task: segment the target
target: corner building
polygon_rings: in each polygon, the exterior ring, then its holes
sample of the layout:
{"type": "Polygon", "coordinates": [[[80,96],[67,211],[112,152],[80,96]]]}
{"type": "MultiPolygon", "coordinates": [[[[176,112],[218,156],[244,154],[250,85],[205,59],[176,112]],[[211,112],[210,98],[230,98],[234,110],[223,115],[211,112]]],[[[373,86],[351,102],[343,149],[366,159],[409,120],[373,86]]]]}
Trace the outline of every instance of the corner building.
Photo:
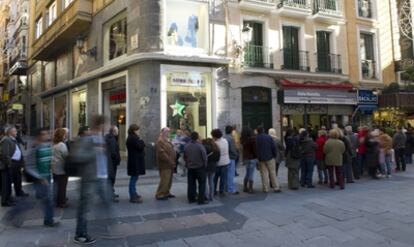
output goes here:
{"type": "Polygon", "coordinates": [[[227,97],[219,93],[221,84],[227,85],[221,76],[226,69],[229,60],[215,51],[211,36],[215,25],[222,31],[224,27],[224,20],[221,16],[215,19],[216,24],[209,23],[216,7],[207,1],[169,0],[93,0],[38,0],[31,2],[30,56],[29,79],[32,92],[30,119],[34,120],[31,127],[41,126],[53,129],[60,127],[68,127],[74,137],[80,127],[87,124],[90,117],[95,114],[103,114],[110,118],[111,122],[119,127],[121,151],[125,151],[125,141],[128,126],[134,122],[141,127],[141,136],[147,144],[156,141],[161,127],[168,126],[174,129],[191,129],[199,132],[202,137],[206,137],[214,127],[223,126],[218,123],[221,98],[227,97]]]}

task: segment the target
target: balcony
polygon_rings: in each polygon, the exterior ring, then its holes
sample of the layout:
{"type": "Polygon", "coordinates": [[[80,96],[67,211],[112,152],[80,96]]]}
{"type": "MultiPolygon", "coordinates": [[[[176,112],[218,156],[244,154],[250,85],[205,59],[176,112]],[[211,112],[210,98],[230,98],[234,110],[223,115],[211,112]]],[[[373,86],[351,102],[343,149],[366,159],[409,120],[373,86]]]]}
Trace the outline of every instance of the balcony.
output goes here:
{"type": "Polygon", "coordinates": [[[373,16],[373,8],[372,1],[370,0],[358,0],[358,13],[359,17],[366,18],[372,18],[373,16]]]}
{"type": "Polygon", "coordinates": [[[303,51],[292,49],[285,48],[281,50],[283,64],[281,65],[281,69],[284,70],[295,70],[307,72],[310,72],[309,53],[308,51],[303,51]]]}
{"type": "Polygon", "coordinates": [[[343,8],[341,0],[314,0],[313,7],[313,14],[312,18],[316,21],[322,22],[330,24],[339,24],[344,22],[343,8]]]}
{"type": "Polygon", "coordinates": [[[316,72],[332,73],[337,74],[342,74],[341,55],[336,54],[316,53],[315,56],[317,61],[317,65],[316,72]]]}
{"type": "Polygon", "coordinates": [[[31,44],[33,50],[31,58],[38,60],[51,60],[55,58],[56,54],[71,46],[67,44],[74,44],[79,35],[87,36],[88,31],[92,20],[92,0],[74,0],[43,33],[40,37],[31,44]]]}
{"type": "Polygon", "coordinates": [[[239,4],[241,8],[246,10],[261,11],[269,12],[275,9],[277,0],[239,0],[239,4]]]}
{"type": "Polygon", "coordinates": [[[367,80],[373,80],[377,79],[376,72],[376,62],[373,60],[362,60],[361,63],[361,67],[362,79],[367,80]]]}
{"type": "Polygon", "coordinates": [[[267,47],[255,45],[249,45],[245,48],[244,57],[244,67],[255,68],[272,68],[272,70],[274,66],[272,57],[270,53],[270,49],[267,47]]]}
{"type": "Polygon", "coordinates": [[[277,6],[278,10],[277,12],[281,15],[284,16],[288,16],[298,18],[305,18],[311,15],[312,13],[311,5],[310,4],[310,0],[280,0],[280,2],[277,6]]]}
{"type": "Polygon", "coordinates": [[[13,63],[12,64],[9,70],[9,74],[12,75],[26,75],[26,72],[28,67],[27,60],[25,57],[21,57],[20,59],[13,63]]]}

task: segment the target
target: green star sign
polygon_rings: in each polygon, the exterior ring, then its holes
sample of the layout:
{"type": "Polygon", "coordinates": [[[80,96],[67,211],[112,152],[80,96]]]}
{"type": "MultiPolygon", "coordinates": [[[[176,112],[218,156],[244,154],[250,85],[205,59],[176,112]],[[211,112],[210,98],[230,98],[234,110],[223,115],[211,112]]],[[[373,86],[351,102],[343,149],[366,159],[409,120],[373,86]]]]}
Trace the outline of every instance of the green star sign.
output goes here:
{"type": "Polygon", "coordinates": [[[173,117],[177,115],[180,115],[182,118],[184,115],[184,113],[183,112],[186,106],[182,104],[181,104],[177,101],[174,103],[176,104],[170,105],[170,107],[173,111],[173,117]]]}

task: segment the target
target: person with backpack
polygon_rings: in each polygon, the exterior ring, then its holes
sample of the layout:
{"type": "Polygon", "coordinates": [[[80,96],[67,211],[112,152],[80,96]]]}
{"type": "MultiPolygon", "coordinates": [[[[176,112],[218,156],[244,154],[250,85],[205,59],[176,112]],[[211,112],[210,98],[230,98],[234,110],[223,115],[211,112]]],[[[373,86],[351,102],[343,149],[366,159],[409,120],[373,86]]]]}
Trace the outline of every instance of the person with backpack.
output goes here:
{"type": "Polygon", "coordinates": [[[286,132],[285,137],[285,145],[286,147],[285,152],[286,162],[286,166],[288,169],[288,188],[292,190],[297,190],[299,187],[299,173],[300,161],[301,155],[299,147],[299,137],[298,137],[296,132],[292,129],[288,129],[286,132]]]}
{"type": "Polygon", "coordinates": [[[208,138],[201,141],[204,146],[206,150],[207,156],[207,165],[206,172],[207,182],[208,186],[206,188],[206,198],[210,201],[212,201],[214,196],[214,177],[216,169],[217,162],[220,160],[220,150],[219,148],[212,138],[208,138]]]}
{"type": "Polygon", "coordinates": [[[257,158],[257,154],[256,139],[254,135],[252,130],[248,127],[243,127],[241,134],[241,142],[243,150],[243,161],[246,170],[244,179],[243,188],[243,192],[253,193],[254,192],[253,188],[255,171],[257,167],[258,163],[257,158]]]}

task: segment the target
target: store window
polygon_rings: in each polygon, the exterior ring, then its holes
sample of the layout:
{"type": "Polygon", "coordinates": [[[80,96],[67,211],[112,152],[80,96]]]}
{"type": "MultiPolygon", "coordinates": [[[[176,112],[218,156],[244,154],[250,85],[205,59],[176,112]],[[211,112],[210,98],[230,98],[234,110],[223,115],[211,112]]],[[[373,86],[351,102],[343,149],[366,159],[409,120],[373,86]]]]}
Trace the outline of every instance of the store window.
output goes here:
{"type": "Polygon", "coordinates": [[[116,58],[126,54],[127,50],[127,18],[126,11],[116,17],[104,26],[105,33],[104,46],[104,51],[105,61],[109,61],[116,58]]]}
{"type": "Polygon", "coordinates": [[[126,139],[126,113],[127,94],[126,91],[126,77],[125,76],[109,81],[102,84],[102,89],[103,111],[102,111],[104,115],[109,117],[111,125],[117,126],[119,130],[119,137],[118,142],[120,146],[120,151],[126,151],[125,143],[126,139]]]}
{"type": "Polygon", "coordinates": [[[173,129],[173,132],[178,129],[190,131],[197,131],[203,139],[210,135],[209,134],[211,130],[211,111],[212,107],[211,102],[211,72],[179,71],[170,71],[165,74],[166,88],[166,114],[167,126],[173,129]]]}
{"type": "Polygon", "coordinates": [[[87,95],[87,91],[85,90],[80,90],[72,93],[71,120],[71,131],[72,137],[76,136],[80,128],[87,125],[87,114],[86,116],[87,104],[86,99],[87,95]]]}
{"type": "Polygon", "coordinates": [[[192,51],[206,52],[208,48],[208,38],[209,34],[208,27],[208,3],[204,3],[200,2],[183,0],[170,0],[166,2],[165,15],[165,26],[166,33],[165,33],[168,49],[174,49],[185,48],[187,52],[189,47],[194,49],[192,51]]]}
{"type": "Polygon", "coordinates": [[[47,99],[42,102],[42,127],[45,128],[51,128],[51,121],[52,105],[52,101],[51,99],[47,99]]]}
{"type": "Polygon", "coordinates": [[[44,76],[44,90],[48,90],[54,87],[55,71],[55,64],[52,60],[51,62],[46,63],[44,67],[44,71],[45,75],[44,76]]]}
{"type": "Polygon", "coordinates": [[[61,95],[54,98],[54,128],[63,128],[67,127],[67,95],[65,94],[61,95]]]}

